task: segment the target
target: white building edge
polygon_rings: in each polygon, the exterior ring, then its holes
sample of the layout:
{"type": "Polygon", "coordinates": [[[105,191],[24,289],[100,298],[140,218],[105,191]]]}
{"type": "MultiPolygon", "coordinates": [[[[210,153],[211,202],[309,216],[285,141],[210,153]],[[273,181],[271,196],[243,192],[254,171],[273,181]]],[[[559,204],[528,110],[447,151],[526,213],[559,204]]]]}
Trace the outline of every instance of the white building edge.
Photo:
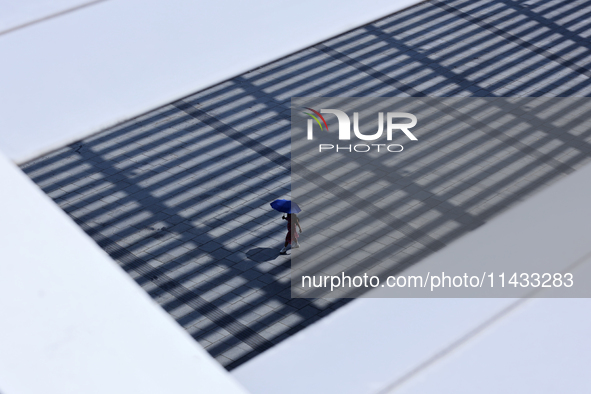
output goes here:
{"type": "MultiPolygon", "coordinates": [[[[325,0],[281,4],[267,1],[220,3],[114,1],[87,2],[68,0],[46,2],[27,0],[16,5],[3,1],[0,6],[10,12],[0,13],[1,94],[0,117],[0,170],[3,187],[0,191],[1,242],[0,253],[0,393],[48,393],[273,393],[320,392],[325,393],[480,392],[587,392],[591,387],[587,371],[591,361],[591,321],[584,312],[591,309],[589,299],[362,299],[354,301],[228,374],[180,327],[15,165],[186,95],[313,44],[416,3],[412,0],[349,2],[325,0]],[[82,254],[87,264],[78,264],[82,254]]],[[[591,186],[591,167],[585,167],[427,259],[424,264],[462,257],[467,249],[475,260],[490,247],[508,250],[511,259],[534,259],[552,254],[568,265],[578,263],[576,270],[588,270],[591,247],[580,234],[590,234],[591,208],[585,199],[591,186]],[[523,230],[523,217],[539,217],[539,225],[523,230]],[[550,209],[562,214],[542,215],[550,209]]]]}

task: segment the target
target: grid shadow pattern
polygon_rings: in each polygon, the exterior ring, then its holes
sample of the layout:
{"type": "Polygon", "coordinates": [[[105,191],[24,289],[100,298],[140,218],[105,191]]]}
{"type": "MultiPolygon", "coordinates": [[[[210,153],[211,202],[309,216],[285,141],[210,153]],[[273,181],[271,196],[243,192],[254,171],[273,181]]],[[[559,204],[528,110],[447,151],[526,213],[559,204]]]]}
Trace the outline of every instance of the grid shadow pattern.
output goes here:
{"type": "MultiPolygon", "coordinates": [[[[336,298],[362,296],[377,297],[361,277],[374,276],[379,279],[373,286],[385,283],[388,276],[397,274],[428,255],[442,248],[548,184],[569,174],[589,161],[591,150],[591,100],[587,98],[488,98],[480,97],[444,98],[311,98],[292,99],[291,196],[305,208],[306,232],[299,237],[305,246],[292,252],[292,296],[307,298],[336,298]],[[377,112],[400,111],[413,113],[419,121],[415,132],[419,141],[411,141],[401,132],[393,132],[391,140],[364,141],[353,137],[349,140],[337,140],[336,119],[327,115],[328,128],[332,133],[316,129],[313,139],[308,139],[305,125],[309,119],[301,108],[337,108],[349,114],[355,112],[362,129],[371,125],[370,134],[375,132],[377,112]],[[338,286],[345,276],[360,278],[357,285],[338,286]],[[386,144],[394,143],[395,153],[387,151],[386,144]]],[[[407,288],[405,296],[440,297],[437,293],[407,288]]],[[[475,297],[511,296],[479,290],[463,295],[475,297]]],[[[459,268],[447,264],[444,271],[450,275],[459,268]]],[[[460,271],[471,268],[467,262],[460,271]]],[[[487,266],[487,272],[496,267],[487,266]]]]}
{"type": "MultiPolygon", "coordinates": [[[[284,225],[267,203],[290,194],[290,98],[309,96],[417,96],[495,97],[510,96],[589,96],[591,92],[590,71],[591,1],[510,1],[433,1],[422,3],[219,84],[25,164],[23,170],[127,271],[136,281],[227,369],[232,369],[345,304],[347,300],[290,299],[290,260],[277,254],[284,236],[284,225]]],[[[558,156],[574,170],[589,160],[588,134],[566,138],[555,137],[548,155],[558,156]]],[[[516,196],[493,197],[502,209],[566,174],[559,171],[547,175],[516,196]]],[[[463,189],[449,189],[442,204],[461,204],[463,189]]],[[[428,174],[435,183],[439,174],[428,174]]],[[[447,152],[453,160],[454,150],[447,152]]]]}

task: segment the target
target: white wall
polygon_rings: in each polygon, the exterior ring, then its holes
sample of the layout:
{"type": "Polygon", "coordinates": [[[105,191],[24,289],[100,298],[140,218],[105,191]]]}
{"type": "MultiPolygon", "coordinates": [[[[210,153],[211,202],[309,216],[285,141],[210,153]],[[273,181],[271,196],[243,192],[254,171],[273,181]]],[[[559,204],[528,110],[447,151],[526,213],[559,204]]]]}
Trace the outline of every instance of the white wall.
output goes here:
{"type": "Polygon", "coordinates": [[[215,1],[177,0],[173,1],[109,0],[0,36],[0,87],[0,149],[13,160],[19,163],[147,111],[358,26],[374,20],[418,2],[414,0],[346,0],[304,0],[296,2],[280,2],[267,0],[241,1],[215,1]]]}

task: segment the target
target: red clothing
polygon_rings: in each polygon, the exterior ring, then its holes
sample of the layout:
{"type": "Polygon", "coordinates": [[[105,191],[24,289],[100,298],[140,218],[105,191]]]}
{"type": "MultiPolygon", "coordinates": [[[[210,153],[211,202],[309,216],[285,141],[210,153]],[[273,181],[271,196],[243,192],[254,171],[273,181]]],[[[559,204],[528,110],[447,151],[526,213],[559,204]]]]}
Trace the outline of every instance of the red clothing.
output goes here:
{"type": "Polygon", "coordinates": [[[291,245],[292,241],[298,242],[297,241],[297,237],[298,239],[299,235],[296,230],[296,227],[295,222],[292,226],[291,214],[287,214],[287,228],[288,232],[286,236],[286,242],[291,245]]]}

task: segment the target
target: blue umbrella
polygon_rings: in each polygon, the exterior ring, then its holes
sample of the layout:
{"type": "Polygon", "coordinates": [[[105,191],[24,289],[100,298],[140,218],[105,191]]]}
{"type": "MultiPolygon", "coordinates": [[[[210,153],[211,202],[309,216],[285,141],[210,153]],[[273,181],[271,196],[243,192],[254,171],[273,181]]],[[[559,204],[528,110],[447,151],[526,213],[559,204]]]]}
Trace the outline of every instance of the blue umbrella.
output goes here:
{"type": "Polygon", "coordinates": [[[272,208],[280,212],[289,214],[302,212],[299,206],[294,202],[293,202],[289,200],[279,199],[274,201],[270,204],[272,208]]]}

